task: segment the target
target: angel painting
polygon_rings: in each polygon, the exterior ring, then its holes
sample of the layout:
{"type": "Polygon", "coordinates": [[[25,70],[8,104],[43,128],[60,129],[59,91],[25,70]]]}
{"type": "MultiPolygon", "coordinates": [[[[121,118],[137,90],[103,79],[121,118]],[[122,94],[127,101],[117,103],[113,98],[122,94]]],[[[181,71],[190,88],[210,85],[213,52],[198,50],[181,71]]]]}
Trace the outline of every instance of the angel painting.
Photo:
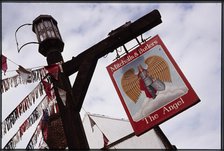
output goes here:
{"type": "Polygon", "coordinates": [[[118,93],[125,110],[129,116],[134,122],[138,122],[143,120],[151,115],[154,115],[161,112],[165,106],[167,106],[173,102],[182,101],[183,99],[182,97],[188,94],[189,90],[184,80],[180,74],[178,67],[168,54],[164,48],[160,45],[157,45],[152,48],[147,50],[146,51],[146,47],[144,54],[140,54],[138,50],[142,48],[137,49],[132,52],[125,57],[122,58],[108,67],[108,70],[118,93]],[[133,56],[132,58],[129,56],[133,56]]]}
{"type": "Polygon", "coordinates": [[[131,68],[126,71],[123,75],[121,81],[121,85],[123,90],[128,97],[136,104],[139,99],[139,97],[142,92],[144,92],[147,98],[152,99],[152,100],[156,98],[159,91],[162,91],[166,89],[165,83],[163,82],[171,82],[171,78],[170,71],[169,67],[167,63],[162,57],[158,56],[150,56],[143,62],[147,65],[147,69],[144,69],[140,63],[138,66],[138,72],[136,75],[134,68],[131,68]]]}

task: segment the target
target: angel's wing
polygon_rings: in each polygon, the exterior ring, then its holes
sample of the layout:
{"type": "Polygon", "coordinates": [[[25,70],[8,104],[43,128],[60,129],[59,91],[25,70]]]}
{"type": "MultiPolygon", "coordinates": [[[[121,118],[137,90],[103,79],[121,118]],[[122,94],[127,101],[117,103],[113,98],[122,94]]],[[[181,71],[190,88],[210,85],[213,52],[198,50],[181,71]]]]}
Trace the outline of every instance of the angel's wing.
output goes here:
{"type": "Polygon", "coordinates": [[[136,103],[140,94],[141,93],[139,84],[139,80],[138,76],[134,74],[134,69],[132,68],[130,69],[124,73],[121,80],[121,84],[124,91],[131,100],[135,103],[136,103]]]}
{"type": "Polygon", "coordinates": [[[156,79],[158,79],[164,82],[167,81],[165,82],[169,82],[173,81],[171,79],[170,71],[169,67],[167,63],[162,57],[158,56],[152,56],[148,57],[145,61],[145,62],[148,66],[147,71],[150,76],[156,79]]]}

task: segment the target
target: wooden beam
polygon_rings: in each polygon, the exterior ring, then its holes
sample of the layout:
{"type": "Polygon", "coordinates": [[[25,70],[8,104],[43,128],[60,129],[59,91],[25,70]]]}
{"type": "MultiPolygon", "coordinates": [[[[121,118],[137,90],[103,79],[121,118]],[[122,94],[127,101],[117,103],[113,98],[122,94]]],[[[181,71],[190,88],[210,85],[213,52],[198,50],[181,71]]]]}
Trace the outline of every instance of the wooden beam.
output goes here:
{"type": "Polygon", "coordinates": [[[80,67],[79,66],[79,71],[78,73],[75,81],[72,88],[73,96],[73,98],[75,106],[74,110],[79,111],[80,111],[83,103],[83,101],[87,92],[90,82],[96,66],[98,58],[97,60],[93,58],[86,58],[82,63],[80,67]]]}
{"type": "MultiPolygon", "coordinates": [[[[164,145],[166,149],[170,149],[177,150],[176,146],[171,144],[163,132],[160,128],[159,126],[156,126],[153,128],[155,132],[161,140],[164,145]]],[[[134,132],[132,133],[131,133],[121,138],[106,146],[106,148],[107,149],[111,148],[116,145],[126,140],[132,138],[130,137],[136,136],[134,132]]],[[[101,149],[105,149],[105,148],[101,148],[101,149]]]]}
{"type": "MultiPolygon", "coordinates": [[[[134,132],[132,133],[127,135],[121,138],[110,144],[106,146],[108,149],[126,140],[136,135],[135,134],[134,132]]],[[[102,149],[103,149],[103,148],[102,147],[102,149]]]]}
{"type": "Polygon", "coordinates": [[[158,10],[153,10],[153,11],[140,18],[134,22],[129,24],[126,26],[122,26],[112,31],[112,34],[111,34],[106,38],[78,55],[78,56],[74,57],[69,61],[68,61],[62,65],[64,72],[67,76],[69,76],[78,71],[80,66],[84,60],[88,58],[87,56],[95,56],[95,59],[98,59],[113,51],[117,48],[121,46],[149,30],[161,23],[162,23],[161,16],[158,10]]]}
{"type": "Polygon", "coordinates": [[[176,146],[171,144],[167,137],[166,136],[160,128],[159,126],[156,126],[152,129],[154,129],[156,133],[163,143],[166,149],[168,149],[177,150],[176,146]]]}

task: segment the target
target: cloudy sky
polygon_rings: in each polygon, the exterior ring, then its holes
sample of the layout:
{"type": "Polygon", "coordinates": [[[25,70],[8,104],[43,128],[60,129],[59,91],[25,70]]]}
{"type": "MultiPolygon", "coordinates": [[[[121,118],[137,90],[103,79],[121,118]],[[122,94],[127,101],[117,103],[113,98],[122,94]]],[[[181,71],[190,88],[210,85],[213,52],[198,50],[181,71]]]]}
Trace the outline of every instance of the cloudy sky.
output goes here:
{"type": "MultiPolygon", "coordinates": [[[[155,9],[158,9],[162,17],[162,23],[144,34],[143,37],[159,35],[184,74],[201,100],[201,102],[160,125],[161,128],[171,143],[180,149],[219,149],[221,144],[221,87],[221,3],[2,3],[2,54],[10,59],[26,68],[30,68],[47,65],[45,58],[38,52],[38,45],[27,45],[18,54],[15,39],[15,32],[18,27],[25,23],[30,23],[41,14],[48,14],[53,16],[57,21],[65,46],[62,54],[65,61],[72,59],[72,56],[75,56],[107,37],[108,33],[128,21],[134,21],[155,9]]],[[[84,109],[91,113],[100,114],[118,118],[127,118],[126,114],[123,108],[105,67],[112,63],[116,56],[115,52],[99,60],[83,104],[84,109]]],[[[21,85],[2,94],[2,119],[3,121],[20,102],[37,84],[21,85]]],[[[18,40],[20,46],[26,42],[37,41],[35,35],[32,31],[31,26],[25,26],[17,32],[18,40]]],[[[17,130],[19,125],[24,117],[19,120],[7,136],[3,136],[2,145],[3,147],[17,130]]],[[[28,142],[31,135],[26,134],[16,148],[24,148],[28,142]]],[[[15,70],[19,67],[8,61],[8,70],[15,70]]],[[[16,72],[11,71],[2,76],[3,79],[16,74],[16,72]]],[[[70,79],[72,86],[75,79],[76,73],[70,79]]],[[[84,113],[82,109],[81,114],[83,118],[84,113]]],[[[23,116],[28,117],[29,113],[23,116]]]]}

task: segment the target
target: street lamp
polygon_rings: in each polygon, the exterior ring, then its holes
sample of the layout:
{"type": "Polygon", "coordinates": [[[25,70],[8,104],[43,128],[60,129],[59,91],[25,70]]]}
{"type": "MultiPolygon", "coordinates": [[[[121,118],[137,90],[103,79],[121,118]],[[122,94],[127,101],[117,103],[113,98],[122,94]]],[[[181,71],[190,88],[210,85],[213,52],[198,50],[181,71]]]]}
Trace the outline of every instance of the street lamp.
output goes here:
{"type": "MultiPolygon", "coordinates": [[[[39,42],[39,52],[46,57],[51,53],[54,52],[62,53],[64,47],[64,43],[62,40],[59,30],[57,26],[57,21],[50,15],[40,15],[40,16],[36,18],[33,22],[33,26],[32,29],[35,34],[36,34],[38,42],[39,42]]],[[[63,58],[58,58],[58,62],[61,59],[63,58]]]]}
{"type": "MultiPolygon", "coordinates": [[[[52,81],[54,86],[54,90],[57,102],[59,108],[59,112],[60,116],[56,115],[55,117],[49,118],[49,123],[51,122],[51,118],[54,122],[52,123],[58,123],[54,126],[49,126],[52,127],[48,130],[61,137],[63,137],[61,134],[63,128],[67,145],[69,149],[89,149],[89,147],[82,122],[79,112],[76,112],[74,108],[74,102],[71,85],[68,76],[67,77],[63,71],[58,74],[58,80],[54,80],[52,77],[52,81]],[[60,96],[58,88],[62,89],[62,90],[66,91],[66,106],[64,106],[60,96]],[[54,128],[56,130],[54,133],[54,128]],[[55,118],[57,118],[56,120],[55,122],[55,118]]],[[[61,62],[64,62],[61,53],[64,47],[64,43],[62,40],[59,30],[57,26],[57,22],[52,16],[48,15],[41,15],[34,19],[32,29],[35,34],[36,34],[39,45],[39,51],[42,55],[46,57],[48,65],[50,65],[61,62]]],[[[47,140],[49,145],[50,149],[57,149],[61,148],[65,149],[65,142],[59,140],[64,140],[51,137],[52,139],[47,140]]]]}

